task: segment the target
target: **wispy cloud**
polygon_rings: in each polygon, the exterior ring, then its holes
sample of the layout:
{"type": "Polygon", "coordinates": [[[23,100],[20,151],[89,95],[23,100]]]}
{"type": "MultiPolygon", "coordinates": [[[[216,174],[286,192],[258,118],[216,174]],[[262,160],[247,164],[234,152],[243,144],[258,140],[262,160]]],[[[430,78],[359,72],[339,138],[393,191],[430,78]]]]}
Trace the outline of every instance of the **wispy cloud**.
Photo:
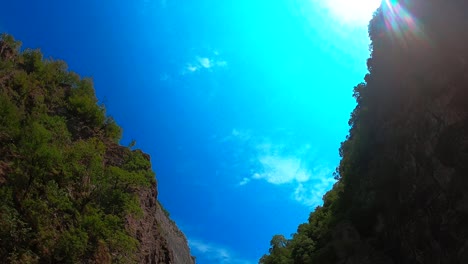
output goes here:
{"type": "Polygon", "coordinates": [[[241,186],[248,184],[251,180],[251,178],[244,177],[239,183],[240,187],[241,186]]]}
{"type": "Polygon", "coordinates": [[[193,254],[200,260],[201,260],[205,263],[210,264],[253,264],[253,261],[246,260],[236,255],[235,253],[223,246],[218,245],[201,240],[195,239],[189,239],[189,245],[193,254]]]}
{"type": "Polygon", "coordinates": [[[301,164],[301,160],[299,158],[291,156],[282,156],[278,154],[269,154],[265,155],[260,155],[257,160],[260,162],[262,170],[259,172],[254,173],[252,177],[255,179],[263,179],[270,183],[275,184],[283,184],[295,182],[307,182],[310,178],[310,174],[305,167],[301,164]]]}
{"type": "MultiPolygon", "coordinates": [[[[333,178],[329,177],[329,172],[318,177],[312,181],[307,183],[299,183],[294,191],[293,198],[297,201],[305,205],[312,207],[319,205],[322,201],[322,198],[326,191],[328,191],[334,183],[335,181],[333,178]]],[[[324,172],[328,172],[325,169],[324,172]]]]}
{"type": "Polygon", "coordinates": [[[183,74],[192,73],[197,72],[203,70],[208,70],[213,69],[219,67],[225,67],[227,66],[227,62],[219,57],[219,53],[215,51],[214,56],[210,57],[196,56],[195,59],[191,62],[186,64],[186,65],[183,71],[183,74]]]}
{"type": "Polygon", "coordinates": [[[199,57],[198,59],[199,65],[203,67],[204,68],[211,68],[213,65],[212,59],[211,61],[210,59],[205,57],[201,58],[199,57]]]}
{"type": "MultiPolygon", "coordinates": [[[[331,176],[331,171],[329,168],[318,165],[312,169],[310,169],[305,158],[299,155],[295,156],[286,156],[279,154],[259,155],[258,160],[261,165],[259,171],[254,173],[250,179],[263,180],[275,185],[285,185],[294,186],[294,191],[291,197],[295,200],[307,206],[315,207],[321,203],[323,194],[330,189],[334,182],[334,180],[331,176]]],[[[247,183],[250,181],[241,181],[247,183]]]]}
{"type": "Polygon", "coordinates": [[[233,129],[228,137],[225,138],[225,140],[236,139],[236,141],[240,141],[245,142],[249,140],[252,136],[250,131],[244,130],[233,129]]]}
{"type": "Polygon", "coordinates": [[[199,70],[199,67],[191,64],[188,64],[186,68],[187,71],[190,72],[195,72],[199,70]]]}
{"type": "Polygon", "coordinates": [[[295,145],[291,142],[281,143],[277,143],[267,138],[257,138],[249,131],[238,129],[233,129],[230,135],[226,136],[222,141],[235,141],[239,148],[245,148],[250,149],[242,153],[250,153],[248,157],[244,157],[253,169],[248,177],[244,177],[238,182],[238,186],[243,186],[261,180],[277,186],[283,186],[291,190],[291,198],[298,202],[308,206],[314,207],[320,204],[323,194],[332,187],[334,180],[332,174],[332,170],[325,164],[314,158],[314,151],[309,144],[295,145]]]}

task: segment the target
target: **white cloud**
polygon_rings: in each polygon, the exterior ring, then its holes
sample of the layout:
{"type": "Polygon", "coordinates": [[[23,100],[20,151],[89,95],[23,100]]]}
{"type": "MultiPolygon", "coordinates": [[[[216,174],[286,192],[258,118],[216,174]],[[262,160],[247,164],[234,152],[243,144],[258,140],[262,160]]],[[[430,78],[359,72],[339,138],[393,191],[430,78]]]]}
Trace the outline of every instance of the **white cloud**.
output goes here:
{"type": "Polygon", "coordinates": [[[202,259],[211,263],[228,264],[253,264],[254,262],[243,259],[239,257],[234,253],[230,250],[222,246],[200,240],[194,239],[189,239],[189,245],[193,254],[200,259],[202,259]]]}
{"type": "Polygon", "coordinates": [[[199,56],[198,60],[199,64],[204,68],[208,68],[208,69],[212,67],[213,65],[212,61],[208,58],[205,57],[201,58],[199,56]]]}
{"type": "Polygon", "coordinates": [[[262,167],[262,171],[255,173],[253,177],[256,179],[263,179],[270,183],[275,184],[283,184],[295,182],[303,182],[308,181],[310,177],[310,173],[301,165],[301,159],[294,157],[283,156],[277,155],[265,155],[258,158],[258,159],[262,167]]]}
{"type": "Polygon", "coordinates": [[[191,73],[192,73],[203,70],[210,70],[214,68],[220,68],[228,66],[226,61],[219,58],[219,53],[215,53],[215,57],[208,57],[196,56],[194,60],[186,65],[184,70],[183,70],[182,74],[191,73]]]}
{"type": "Polygon", "coordinates": [[[237,143],[245,144],[246,143],[252,138],[252,135],[250,131],[249,130],[245,130],[237,129],[234,128],[229,135],[226,136],[219,139],[220,144],[221,143],[226,142],[230,142],[234,141],[237,143]]]}
{"type": "Polygon", "coordinates": [[[272,184],[277,185],[291,184],[295,186],[293,191],[292,198],[298,202],[308,206],[314,207],[320,204],[322,200],[322,196],[330,189],[335,181],[331,175],[331,170],[325,167],[317,167],[312,170],[308,170],[303,161],[298,157],[275,155],[269,155],[265,156],[262,156],[258,159],[261,165],[262,170],[253,174],[251,179],[261,180],[262,179],[272,184]]]}
{"type": "Polygon", "coordinates": [[[242,186],[247,184],[252,180],[250,178],[244,177],[240,183],[239,181],[239,185],[242,186]]]}
{"type": "Polygon", "coordinates": [[[322,203],[322,198],[325,193],[332,187],[335,181],[334,179],[325,176],[321,178],[314,181],[310,183],[302,183],[298,184],[293,194],[293,199],[307,206],[314,207],[322,203]]]}
{"type": "Polygon", "coordinates": [[[193,64],[188,64],[186,68],[186,70],[188,70],[190,72],[195,72],[199,70],[199,67],[197,66],[191,65],[193,64]]]}
{"type": "MultiPolygon", "coordinates": [[[[307,206],[316,206],[320,204],[322,197],[332,186],[335,181],[332,175],[332,171],[328,166],[324,166],[319,160],[314,159],[314,154],[316,150],[309,144],[298,145],[286,144],[279,144],[266,138],[260,139],[254,136],[251,131],[236,128],[232,130],[230,135],[221,140],[224,141],[235,141],[238,148],[243,149],[241,156],[248,152],[254,154],[247,157],[243,156],[252,169],[250,177],[244,177],[237,183],[240,187],[255,181],[263,181],[278,186],[282,186],[291,190],[291,198],[296,201],[307,206]]],[[[288,139],[284,142],[288,143],[288,139]]]]}
{"type": "Polygon", "coordinates": [[[225,61],[217,61],[216,64],[218,67],[223,67],[227,66],[227,62],[225,61]]]}
{"type": "Polygon", "coordinates": [[[251,137],[251,132],[246,130],[241,130],[233,129],[231,133],[231,136],[243,142],[248,141],[251,137]]]}
{"type": "Polygon", "coordinates": [[[211,250],[211,246],[200,241],[192,240],[190,240],[189,243],[191,249],[197,251],[201,252],[202,253],[206,253],[211,250]]]}

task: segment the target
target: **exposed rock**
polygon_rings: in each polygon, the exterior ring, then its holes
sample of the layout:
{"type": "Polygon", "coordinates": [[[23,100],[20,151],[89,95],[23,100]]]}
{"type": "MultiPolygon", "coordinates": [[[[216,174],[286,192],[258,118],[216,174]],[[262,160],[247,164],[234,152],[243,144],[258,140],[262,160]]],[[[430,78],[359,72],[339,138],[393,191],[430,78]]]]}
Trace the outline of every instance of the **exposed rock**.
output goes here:
{"type": "Polygon", "coordinates": [[[150,188],[135,190],[139,194],[140,204],[143,210],[144,215],[139,219],[132,217],[127,217],[127,227],[130,232],[140,242],[138,258],[140,263],[157,264],[163,263],[180,264],[187,264],[194,263],[187,244],[187,239],[174,223],[164,212],[156,198],[157,192],[155,185],[150,188]]]}
{"type": "MultiPolygon", "coordinates": [[[[153,185],[146,188],[144,187],[134,190],[138,195],[143,214],[141,217],[129,216],[126,219],[126,225],[127,229],[140,243],[138,250],[137,257],[139,263],[152,264],[195,264],[194,258],[190,254],[186,237],[178,228],[173,220],[171,220],[157,199],[157,184],[155,180],[153,185]]],[[[117,166],[122,165],[123,161],[129,150],[115,144],[109,146],[106,155],[106,161],[110,164],[117,166]]],[[[145,158],[149,160],[150,158],[149,154],[142,153],[145,158]]]]}

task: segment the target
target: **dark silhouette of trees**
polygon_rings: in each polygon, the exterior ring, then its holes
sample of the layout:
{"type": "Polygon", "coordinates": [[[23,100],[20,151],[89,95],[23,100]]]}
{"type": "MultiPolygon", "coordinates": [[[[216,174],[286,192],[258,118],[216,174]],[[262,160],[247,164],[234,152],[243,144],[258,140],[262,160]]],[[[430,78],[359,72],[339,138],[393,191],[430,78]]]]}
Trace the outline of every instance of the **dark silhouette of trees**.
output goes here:
{"type": "Polygon", "coordinates": [[[324,197],[324,204],[312,212],[307,223],[302,224],[280,252],[272,250],[259,261],[263,263],[468,263],[468,218],[468,68],[468,21],[466,17],[468,6],[466,1],[450,0],[446,1],[399,0],[395,1],[384,1],[369,24],[369,33],[372,44],[365,81],[354,88],[357,105],[350,117],[350,134],[340,148],[341,161],[337,170],[337,183],[324,197]],[[290,256],[286,262],[282,256],[290,256]]]}

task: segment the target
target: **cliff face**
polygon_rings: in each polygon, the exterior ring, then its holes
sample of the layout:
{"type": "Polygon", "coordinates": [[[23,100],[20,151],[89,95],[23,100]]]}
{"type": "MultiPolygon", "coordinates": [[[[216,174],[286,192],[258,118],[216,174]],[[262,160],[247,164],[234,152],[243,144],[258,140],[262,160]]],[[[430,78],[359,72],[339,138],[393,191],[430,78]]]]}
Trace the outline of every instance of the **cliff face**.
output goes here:
{"type": "MultiPolygon", "coordinates": [[[[127,215],[125,218],[125,227],[129,234],[138,241],[138,249],[136,253],[136,259],[138,263],[151,264],[195,264],[194,258],[190,253],[187,240],[185,236],[178,228],[175,222],[169,218],[169,213],[165,210],[157,199],[157,181],[150,186],[138,187],[131,190],[138,196],[138,203],[143,215],[127,215]]],[[[114,144],[110,144],[106,152],[105,158],[107,166],[123,166],[126,158],[130,149],[114,144]]],[[[141,153],[146,160],[150,163],[150,156],[138,150],[133,152],[141,153]]]]}
{"type": "Polygon", "coordinates": [[[187,245],[187,240],[183,233],[178,228],[174,222],[167,216],[167,212],[162,208],[159,202],[155,199],[157,191],[154,185],[152,188],[138,191],[141,205],[144,209],[144,217],[140,220],[130,217],[127,218],[127,227],[133,236],[137,238],[140,243],[139,256],[139,263],[157,264],[162,263],[187,264],[195,263],[194,258],[190,255],[190,251],[187,245]]]}
{"type": "Polygon", "coordinates": [[[59,61],[43,60],[41,52],[34,50],[20,51],[20,44],[7,34],[0,37],[0,201],[0,259],[6,263],[101,263],[193,264],[194,260],[190,254],[186,239],[157,200],[157,187],[149,156],[140,151],[118,145],[121,131],[112,118],[105,116],[105,109],[97,104],[91,81],[80,77],[66,69],[66,64],[59,61]]]}
{"type": "Polygon", "coordinates": [[[324,196],[324,204],[311,213],[308,223],[301,225],[291,240],[278,244],[272,243],[270,254],[263,257],[260,263],[370,263],[468,263],[468,156],[468,24],[466,17],[468,6],[467,1],[400,0],[396,1],[384,1],[369,26],[372,53],[368,63],[369,72],[364,83],[357,86],[353,92],[358,104],[350,119],[350,134],[339,151],[342,157],[336,176],[338,180],[333,189],[324,196]]]}
{"type": "Polygon", "coordinates": [[[468,166],[468,66],[466,62],[468,58],[468,24],[464,17],[468,9],[465,1],[415,1],[396,1],[385,4],[371,23],[370,29],[373,46],[372,56],[369,60],[370,73],[366,78],[367,85],[356,89],[358,103],[350,139],[340,168],[345,186],[344,194],[350,202],[346,204],[351,222],[360,235],[361,244],[369,250],[360,257],[355,256],[355,261],[362,263],[377,263],[370,258],[378,255],[387,262],[402,263],[466,263],[468,255],[468,230],[465,224],[468,220],[468,166]]]}

